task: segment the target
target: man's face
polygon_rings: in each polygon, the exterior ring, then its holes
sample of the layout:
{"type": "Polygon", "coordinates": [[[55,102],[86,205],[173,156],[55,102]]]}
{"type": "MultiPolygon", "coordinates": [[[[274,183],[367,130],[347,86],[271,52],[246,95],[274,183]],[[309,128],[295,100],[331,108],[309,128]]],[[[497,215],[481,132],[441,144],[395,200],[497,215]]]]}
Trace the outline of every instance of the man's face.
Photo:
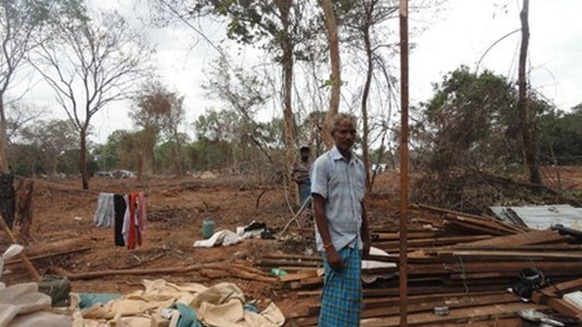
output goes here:
{"type": "Polygon", "coordinates": [[[304,163],[305,162],[309,159],[309,155],[310,155],[309,151],[307,151],[303,150],[302,152],[301,150],[301,159],[304,163]]]}
{"type": "Polygon", "coordinates": [[[351,150],[356,138],[356,130],[352,123],[348,122],[343,122],[333,134],[334,141],[337,148],[341,150],[347,151],[351,150]]]}

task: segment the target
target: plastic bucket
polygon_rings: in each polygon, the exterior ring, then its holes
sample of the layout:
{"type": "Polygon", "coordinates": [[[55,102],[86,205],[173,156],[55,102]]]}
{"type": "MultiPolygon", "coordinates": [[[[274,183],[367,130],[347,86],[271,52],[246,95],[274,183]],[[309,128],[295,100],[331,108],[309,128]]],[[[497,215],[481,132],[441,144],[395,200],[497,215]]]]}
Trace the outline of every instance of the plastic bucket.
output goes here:
{"type": "Polygon", "coordinates": [[[214,229],[215,225],[213,221],[211,220],[205,220],[203,221],[202,230],[202,235],[204,239],[207,239],[211,237],[214,233],[214,229]]]}

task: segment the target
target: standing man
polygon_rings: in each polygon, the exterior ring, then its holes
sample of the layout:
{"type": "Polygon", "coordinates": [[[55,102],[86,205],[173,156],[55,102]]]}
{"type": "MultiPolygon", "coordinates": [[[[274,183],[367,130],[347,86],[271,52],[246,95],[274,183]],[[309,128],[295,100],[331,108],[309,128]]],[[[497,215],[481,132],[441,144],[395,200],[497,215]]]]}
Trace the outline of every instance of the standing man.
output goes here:
{"type": "Polygon", "coordinates": [[[323,257],[325,273],[324,285],[321,298],[321,308],[318,321],[318,327],[349,326],[359,326],[362,299],[361,266],[362,253],[367,254],[370,248],[370,237],[365,207],[363,201],[365,193],[365,169],[363,163],[351,152],[356,138],[356,118],[351,115],[342,113],[335,116],[332,122],[331,132],[335,145],[332,149],[317,158],[313,165],[312,174],[312,195],[315,213],[317,250],[321,252],[323,257]]]}
{"type": "Polygon", "coordinates": [[[299,205],[302,206],[309,198],[311,194],[310,175],[311,162],[310,161],[310,148],[307,146],[302,146],[300,149],[300,160],[295,162],[293,165],[291,178],[297,183],[299,192],[299,205]]]}

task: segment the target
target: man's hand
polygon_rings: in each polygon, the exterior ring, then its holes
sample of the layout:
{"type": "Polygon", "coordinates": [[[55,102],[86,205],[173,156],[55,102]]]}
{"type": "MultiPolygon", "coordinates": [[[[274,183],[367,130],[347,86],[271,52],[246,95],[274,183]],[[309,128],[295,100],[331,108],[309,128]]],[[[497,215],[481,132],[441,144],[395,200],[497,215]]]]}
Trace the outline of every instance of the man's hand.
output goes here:
{"type": "Polygon", "coordinates": [[[339,270],[343,269],[343,264],[339,255],[339,254],[333,246],[332,246],[326,249],[326,251],[327,260],[332,269],[339,270]]]}

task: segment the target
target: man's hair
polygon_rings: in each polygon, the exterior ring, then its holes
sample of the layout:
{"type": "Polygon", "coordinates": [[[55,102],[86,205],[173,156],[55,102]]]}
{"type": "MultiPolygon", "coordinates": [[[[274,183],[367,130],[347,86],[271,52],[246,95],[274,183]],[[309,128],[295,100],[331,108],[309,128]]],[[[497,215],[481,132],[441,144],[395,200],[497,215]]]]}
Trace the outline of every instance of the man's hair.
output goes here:
{"type": "Polygon", "coordinates": [[[300,148],[300,152],[310,152],[310,147],[306,146],[301,146],[300,148]]]}
{"type": "Polygon", "coordinates": [[[357,120],[355,116],[351,114],[345,113],[338,113],[337,115],[333,117],[331,124],[331,128],[330,132],[332,135],[336,132],[339,127],[340,126],[346,123],[351,123],[355,128],[357,125],[357,120]]]}

